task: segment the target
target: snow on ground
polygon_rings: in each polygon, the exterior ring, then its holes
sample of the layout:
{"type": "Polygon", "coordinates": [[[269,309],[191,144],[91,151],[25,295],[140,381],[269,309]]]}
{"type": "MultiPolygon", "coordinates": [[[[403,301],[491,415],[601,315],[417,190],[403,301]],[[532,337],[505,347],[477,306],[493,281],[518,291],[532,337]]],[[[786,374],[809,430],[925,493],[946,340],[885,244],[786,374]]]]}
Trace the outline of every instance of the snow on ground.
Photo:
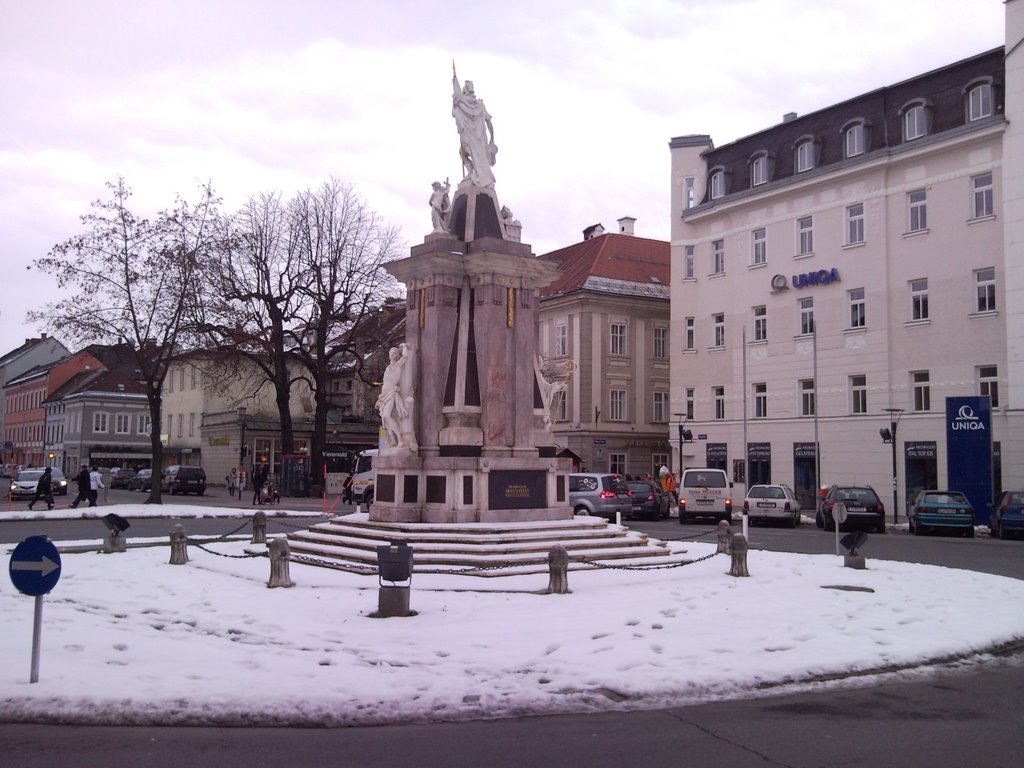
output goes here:
{"type": "MultiPolygon", "coordinates": [[[[224,558],[190,546],[187,566],[169,565],[167,547],[137,548],[122,554],[64,553],[60,583],[44,600],[40,682],[29,684],[34,599],[18,593],[8,579],[0,587],[4,632],[0,634],[0,720],[127,724],[360,724],[444,720],[666,706],[750,693],[768,685],[919,664],[1024,639],[1024,581],[946,568],[870,560],[865,571],[844,568],[840,557],[750,551],[750,578],[732,578],[725,554],[679,568],[643,571],[610,570],[569,572],[570,595],[544,595],[546,574],[487,579],[464,576],[413,574],[410,617],[377,619],[377,578],[291,564],[292,589],[268,589],[269,560],[243,557],[244,542],[213,545],[224,558]]],[[[681,543],[695,559],[713,551],[712,543],[681,543]]],[[[214,509],[175,509],[178,514],[212,515],[214,509]]]]}

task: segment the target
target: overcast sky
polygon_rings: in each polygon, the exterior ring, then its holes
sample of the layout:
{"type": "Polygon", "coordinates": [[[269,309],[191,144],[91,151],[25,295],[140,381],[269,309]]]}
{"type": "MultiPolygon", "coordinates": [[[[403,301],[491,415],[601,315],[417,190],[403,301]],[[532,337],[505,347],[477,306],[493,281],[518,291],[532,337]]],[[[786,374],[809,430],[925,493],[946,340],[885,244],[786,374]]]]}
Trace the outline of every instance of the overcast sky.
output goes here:
{"type": "Polygon", "coordinates": [[[636,234],[666,240],[669,235],[669,140],[674,136],[707,132],[718,146],[777,123],[785,112],[806,113],[1004,44],[1002,0],[679,0],[478,0],[471,4],[436,0],[238,0],[0,0],[0,246],[5,273],[0,311],[0,355],[42,330],[23,324],[26,310],[61,298],[49,279],[26,268],[55,244],[77,233],[92,200],[106,196],[105,182],[123,174],[135,192],[135,207],[146,215],[172,204],[177,193],[193,199],[199,182],[210,180],[230,211],[261,191],[292,193],[334,177],[350,183],[386,221],[399,226],[407,245],[419,244],[431,227],[427,202],[433,180],[461,180],[457,135],[451,112],[451,61],[455,60],[460,80],[471,79],[493,118],[497,146],[496,193],[523,223],[523,238],[539,254],[577,242],[586,226],[600,222],[612,230],[619,216],[637,217],[636,234]]]}

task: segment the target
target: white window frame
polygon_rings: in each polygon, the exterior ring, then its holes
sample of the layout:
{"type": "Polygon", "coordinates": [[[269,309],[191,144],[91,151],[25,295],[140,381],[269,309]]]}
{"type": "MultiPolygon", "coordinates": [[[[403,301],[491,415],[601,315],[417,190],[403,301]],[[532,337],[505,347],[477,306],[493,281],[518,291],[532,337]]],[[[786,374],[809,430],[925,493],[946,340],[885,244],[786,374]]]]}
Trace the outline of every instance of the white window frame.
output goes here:
{"type": "Polygon", "coordinates": [[[813,232],[813,216],[806,216],[797,219],[797,240],[798,244],[797,253],[798,256],[805,256],[812,255],[814,251],[813,232]]]}
{"type": "Polygon", "coordinates": [[[752,385],[752,392],[754,408],[753,417],[759,419],[767,418],[767,384],[763,382],[759,382],[752,385]]]}
{"type": "Polygon", "coordinates": [[[755,228],[751,233],[751,266],[762,266],[766,264],[767,260],[767,239],[766,228],[755,228]]]}
{"type": "Polygon", "coordinates": [[[994,215],[994,195],[993,176],[992,171],[973,177],[972,181],[973,201],[972,209],[974,218],[986,218],[994,215]]]}
{"type": "Polygon", "coordinates": [[[618,322],[612,322],[609,327],[610,333],[610,354],[616,356],[627,356],[627,324],[618,322]]]}
{"type": "Polygon", "coordinates": [[[854,415],[863,415],[867,413],[867,378],[865,374],[849,375],[850,405],[850,412],[854,415]]]}
{"type": "Polygon", "coordinates": [[[814,320],[814,301],[813,297],[805,297],[798,300],[799,322],[799,335],[804,336],[813,334],[815,329],[814,320]]]}
{"type": "Polygon", "coordinates": [[[663,391],[656,391],[653,393],[652,406],[652,423],[668,423],[668,418],[669,402],[668,393],[663,391]]]}
{"type": "Polygon", "coordinates": [[[690,245],[684,247],[684,280],[691,280],[695,278],[695,246],[690,245]]]}
{"type": "Polygon", "coordinates": [[[902,119],[903,131],[903,141],[908,142],[921,138],[927,135],[927,113],[925,104],[918,103],[911,106],[905,111],[902,119]]]}
{"type": "Polygon", "coordinates": [[[800,379],[798,385],[800,396],[800,416],[814,416],[816,407],[816,396],[815,383],[814,379],[800,379]]]}
{"type": "Polygon", "coordinates": [[[994,108],[994,94],[992,85],[989,83],[982,83],[971,88],[968,94],[967,118],[969,122],[992,116],[994,108]]]}
{"type": "Polygon", "coordinates": [[[908,211],[908,231],[912,233],[926,231],[927,229],[927,191],[924,189],[918,189],[909,192],[907,195],[908,211]]]}
{"type": "Polygon", "coordinates": [[[795,167],[797,174],[811,170],[815,167],[815,144],[813,140],[808,139],[798,144],[795,150],[795,167]]]}
{"type": "Polygon", "coordinates": [[[114,419],[114,430],[115,434],[130,434],[131,428],[131,415],[126,413],[116,413],[114,419]]]}
{"type": "Polygon", "coordinates": [[[725,274],[725,253],[724,240],[720,239],[712,242],[712,275],[725,274]]]}
{"type": "Polygon", "coordinates": [[[725,172],[722,170],[717,170],[711,173],[709,180],[710,198],[713,200],[719,199],[725,195],[725,172]]]}
{"type": "Polygon", "coordinates": [[[913,410],[916,412],[927,412],[931,411],[930,375],[928,370],[911,372],[911,383],[913,395],[913,410]]]}
{"type": "Polygon", "coordinates": [[[845,157],[849,158],[864,154],[866,141],[865,142],[866,134],[864,123],[858,123],[848,127],[844,133],[844,147],[845,157]]]}
{"type": "Polygon", "coordinates": [[[725,420],[725,386],[712,386],[712,396],[714,407],[714,420],[725,420]]]}
{"type": "Polygon", "coordinates": [[[847,245],[858,245],[865,243],[865,208],[863,203],[857,203],[846,207],[846,223],[847,245]]]}
{"type": "Polygon", "coordinates": [[[142,435],[150,435],[152,431],[151,424],[151,416],[148,414],[138,414],[137,419],[137,434],[142,435]]]}
{"type": "Polygon", "coordinates": [[[865,288],[858,288],[847,291],[850,311],[850,328],[855,329],[866,328],[866,322],[865,288]]]}
{"type": "Polygon", "coordinates": [[[751,186],[759,186],[768,183],[768,157],[763,154],[753,158],[751,165],[751,186]]]}
{"type": "Polygon", "coordinates": [[[557,357],[564,357],[568,355],[568,348],[567,323],[557,323],[554,328],[554,355],[557,357]]]}
{"type": "Polygon", "coordinates": [[[107,412],[103,411],[97,411],[93,413],[92,426],[92,433],[107,433],[109,428],[109,416],[107,412]]]}
{"type": "Polygon", "coordinates": [[[609,471],[614,474],[625,475],[627,467],[626,464],[626,453],[622,452],[613,452],[609,454],[609,471]]]}
{"type": "Polygon", "coordinates": [[[660,359],[667,358],[669,347],[668,328],[663,326],[655,326],[653,329],[653,357],[660,359]]]}
{"type": "Polygon", "coordinates": [[[753,326],[753,340],[756,342],[762,342],[767,341],[767,310],[765,305],[760,305],[752,308],[753,326]]]}
{"type": "Polygon", "coordinates": [[[685,342],[684,351],[693,351],[695,348],[695,317],[686,317],[684,321],[684,331],[685,335],[684,342],[685,342]]]}
{"type": "Polygon", "coordinates": [[[567,393],[565,389],[560,389],[555,392],[553,409],[555,414],[554,418],[555,422],[567,422],[567,393]]]}
{"type": "Polygon", "coordinates": [[[980,366],[976,369],[978,382],[978,390],[980,396],[989,396],[991,400],[991,405],[993,409],[999,407],[998,366],[993,365],[988,366],[980,366]]]}
{"type": "Polygon", "coordinates": [[[725,345],[725,313],[715,313],[712,315],[713,335],[713,348],[723,348],[725,345]]]}
{"type": "Polygon", "coordinates": [[[695,207],[696,203],[696,181],[695,177],[685,177],[684,182],[684,211],[695,207]]]}
{"type": "Polygon", "coordinates": [[[626,406],[626,397],[627,393],[625,389],[615,388],[609,389],[609,421],[626,421],[627,417],[626,406]]]}
{"type": "Polygon", "coordinates": [[[910,299],[911,301],[910,312],[911,321],[919,321],[929,319],[929,310],[928,281],[926,277],[909,281],[910,299]]]}
{"type": "Polygon", "coordinates": [[[976,304],[976,312],[981,313],[990,313],[997,311],[996,294],[996,279],[994,266],[974,271],[976,304]]]}
{"type": "Polygon", "coordinates": [[[694,419],[695,388],[691,387],[686,387],[684,390],[684,409],[685,417],[688,421],[694,419]]]}

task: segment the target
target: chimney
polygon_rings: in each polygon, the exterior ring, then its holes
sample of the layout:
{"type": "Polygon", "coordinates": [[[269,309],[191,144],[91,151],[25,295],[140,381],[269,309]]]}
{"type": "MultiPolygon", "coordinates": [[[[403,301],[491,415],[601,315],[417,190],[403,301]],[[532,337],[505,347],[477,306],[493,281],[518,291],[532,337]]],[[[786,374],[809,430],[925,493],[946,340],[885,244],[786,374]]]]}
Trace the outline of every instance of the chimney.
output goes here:
{"type": "Polygon", "coordinates": [[[634,236],[634,225],[636,221],[636,217],[622,217],[617,220],[619,227],[619,233],[630,236],[634,236]]]}
{"type": "Polygon", "coordinates": [[[605,232],[602,224],[598,223],[599,224],[592,225],[583,230],[583,240],[585,241],[604,234],[605,232]]]}
{"type": "Polygon", "coordinates": [[[797,116],[798,116],[796,112],[789,112],[783,115],[783,123],[787,123],[796,120],[797,116]]]}

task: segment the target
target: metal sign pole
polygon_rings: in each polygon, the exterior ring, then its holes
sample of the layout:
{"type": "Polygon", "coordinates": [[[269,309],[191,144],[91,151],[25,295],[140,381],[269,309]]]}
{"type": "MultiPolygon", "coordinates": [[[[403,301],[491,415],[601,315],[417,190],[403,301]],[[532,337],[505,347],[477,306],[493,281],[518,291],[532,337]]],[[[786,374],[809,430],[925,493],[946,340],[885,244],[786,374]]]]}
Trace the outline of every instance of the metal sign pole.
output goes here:
{"type": "Polygon", "coordinates": [[[37,595],[35,599],[33,632],[30,683],[37,683],[39,679],[39,666],[41,643],[41,627],[42,621],[43,595],[37,595]]]}

